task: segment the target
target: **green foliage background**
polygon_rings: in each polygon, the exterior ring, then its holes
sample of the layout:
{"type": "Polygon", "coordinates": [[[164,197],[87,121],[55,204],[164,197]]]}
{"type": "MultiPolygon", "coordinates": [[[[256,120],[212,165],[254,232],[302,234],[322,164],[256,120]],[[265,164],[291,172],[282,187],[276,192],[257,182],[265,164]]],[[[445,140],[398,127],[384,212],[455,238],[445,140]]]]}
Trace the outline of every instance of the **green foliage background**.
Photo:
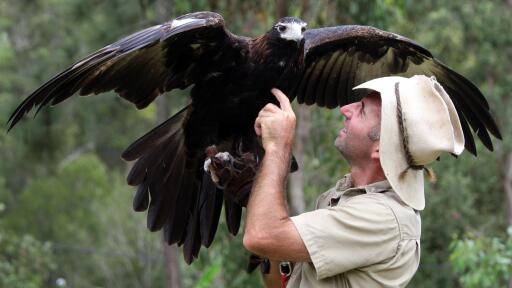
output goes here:
{"type": "MultiPolygon", "coordinates": [[[[54,108],[44,109],[35,120],[28,119],[10,133],[0,133],[0,287],[56,287],[57,278],[64,278],[69,287],[165,287],[165,267],[160,234],[146,231],[145,216],[131,211],[132,188],[123,183],[129,165],[119,159],[120,152],[134,140],[155,125],[156,107],[152,105],[141,112],[111,93],[92,97],[77,97],[54,108]]],[[[434,167],[440,181],[427,187],[427,209],[423,212],[422,261],[410,287],[470,287],[468,275],[479,275],[482,269],[501,278],[490,284],[505,285],[510,275],[491,265],[463,266],[465,255],[501,255],[500,249],[486,250],[487,245],[464,245],[467,241],[508,243],[506,232],[507,222],[503,188],[504,157],[512,151],[511,133],[512,49],[511,19],[512,3],[503,1],[456,0],[452,1],[368,0],[356,1],[336,0],[310,1],[287,1],[290,15],[302,17],[313,27],[347,24],[371,25],[409,37],[428,49],[441,60],[473,81],[487,97],[505,138],[503,142],[495,142],[495,152],[488,152],[480,146],[478,159],[466,154],[456,159],[444,157],[434,167]]],[[[77,60],[125,35],[157,23],[158,4],[165,3],[173,16],[200,10],[214,10],[223,15],[230,30],[238,35],[255,36],[265,32],[275,20],[277,3],[273,1],[204,0],[200,1],[122,0],[0,0],[0,117],[4,122],[19,102],[42,83],[77,60]]],[[[229,237],[223,223],[211,248],[202,250],[198,261],[188,267],[179,257],[183,287],[259,287],[261,283],[258,274],[248,275],[244,272],[248,254],[241,245],[241,236],[229,237]]],[[[315,197],[331,186],[349,168],[331,145],[342,119],[336,111],[309,108],[311,129],[303,165],[305,173],[305,196],[308,209],[312,208],[315,197]]],[[[174,91],[168,96],[170,111],[177,111],[187,102],[186,91],[174,91]]]]}

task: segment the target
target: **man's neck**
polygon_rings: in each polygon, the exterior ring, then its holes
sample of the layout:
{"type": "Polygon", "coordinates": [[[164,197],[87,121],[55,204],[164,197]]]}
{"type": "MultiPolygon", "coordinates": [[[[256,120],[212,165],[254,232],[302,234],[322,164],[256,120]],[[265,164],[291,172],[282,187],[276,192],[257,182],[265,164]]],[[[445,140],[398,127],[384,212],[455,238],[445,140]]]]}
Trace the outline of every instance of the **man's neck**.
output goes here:
{"type": "Polygon", "coordinates": [[[354,186],[355,187],[365,186],[369,184],[377,182],[386,180],[384,173],[380,165],[376,166],[377,165],[365,165],[364,167],[352,166],[351,169],[351,175],[354,186]]]}

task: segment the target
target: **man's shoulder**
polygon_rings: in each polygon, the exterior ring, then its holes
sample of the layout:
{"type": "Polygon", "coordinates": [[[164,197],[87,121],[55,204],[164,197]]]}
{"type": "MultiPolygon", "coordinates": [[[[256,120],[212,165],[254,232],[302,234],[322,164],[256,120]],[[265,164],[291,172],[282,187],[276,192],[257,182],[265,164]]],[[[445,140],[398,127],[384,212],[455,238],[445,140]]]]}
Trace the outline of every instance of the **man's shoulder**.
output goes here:
{"type": "Polygon", "coordinates": [[[394,214],[395,218],[399,225],[402,238],[411,239],[419,239],[421,235],[421,218],[419,212],[411,207],[404,203],[396,193],[396,192],[390,189],[379,193],[369,193],[369,198],[376,199],[373,201],[378,201],[389,208],[392,212],[394,214]]]}
{"type": "Polygon", "coordinates": [[[403,239],[419,239],[421,235],[421,220],[419,212],[415,210],[403,202],[395,192],[391,189],[375,193],[365,193],[348,198],[346,201],[340,202],[337,206],[341,210],[345,206],[351,206],[353,209],[360,210],[370,218],[375,219],[376,222],[389,221],[395,222],[399,227],[400,237],[403,239]]]}
{"type": "Polygon", "coordinates": [[[372,217],[376,220],[380,219],[381,220],[388,219],[388,221],[394,221],[396,217],[393,209],[397,209],[387,201],[387,197],[379,193],[364,193],[356,195],[352,195],[349,197],[343,197],[336,205],[331,208],[336,209],[346,209],[355,210],[359,211],[362,215],[366,215],[368,217],[372,217]]]}

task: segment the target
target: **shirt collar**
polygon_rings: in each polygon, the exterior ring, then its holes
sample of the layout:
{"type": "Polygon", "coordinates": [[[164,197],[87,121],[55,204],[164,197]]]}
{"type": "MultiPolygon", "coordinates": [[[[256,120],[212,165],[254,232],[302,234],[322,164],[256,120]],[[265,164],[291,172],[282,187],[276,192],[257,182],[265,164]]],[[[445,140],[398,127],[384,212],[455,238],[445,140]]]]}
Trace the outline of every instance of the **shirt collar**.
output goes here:
{"type": "Polygon", "coordinates": [[[336,192],[342,192],[348,189],[353,188],[353,183],[352,179],[351,174],[346,174],[343,178],[337,181],[336,186],[335,188],[336,192]]]}
{"type": "Polygon", "coordinates": [[[364,186],[356,187],[353,186],[353,182],[351,174],[347,174],[336,183],[335,191],[331,194],[330,201],[331,204],[337,203],[341,195],[349,196],[353,196],[361,194],[370,193],[379,193],[387,191],[392,189],[390,183],[386,180],[381,181],[372,183],[364,186]]]}
{"type": "Polygon", "coordinates": [[[382,180],[384,181],[375,182],[365,186],[364,187],[367,193],[379,193],[387,191],[392,189],[390,184],[388,180],[382,180]]]}

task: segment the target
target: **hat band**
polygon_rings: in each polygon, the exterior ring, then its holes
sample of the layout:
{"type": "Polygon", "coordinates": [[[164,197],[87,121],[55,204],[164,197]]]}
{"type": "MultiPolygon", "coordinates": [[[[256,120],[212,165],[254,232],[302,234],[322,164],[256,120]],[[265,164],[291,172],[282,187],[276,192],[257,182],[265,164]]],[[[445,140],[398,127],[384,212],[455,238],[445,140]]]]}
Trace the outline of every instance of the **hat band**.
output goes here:
{"type": "Polygon", "coordinates": [[[405,156],[407,165],[408,165],[399,175],[399,179],[404,179],[405,175],[409,169],[420,170],[424,169],[427,173],[428,177],[431,182],[435,181],[435,175],[432,169],[424,166],[425,165],[420,165],[416,164],[411,153],[410,152],[408,142],[408,137],[407,130],[404,123],[405,121],[402,111],[401,101],[400,99],[399,82],[395,82],[395,92],[397,107],[397,117],[399,132],[399,136],[401,141],[405,156]]]}

